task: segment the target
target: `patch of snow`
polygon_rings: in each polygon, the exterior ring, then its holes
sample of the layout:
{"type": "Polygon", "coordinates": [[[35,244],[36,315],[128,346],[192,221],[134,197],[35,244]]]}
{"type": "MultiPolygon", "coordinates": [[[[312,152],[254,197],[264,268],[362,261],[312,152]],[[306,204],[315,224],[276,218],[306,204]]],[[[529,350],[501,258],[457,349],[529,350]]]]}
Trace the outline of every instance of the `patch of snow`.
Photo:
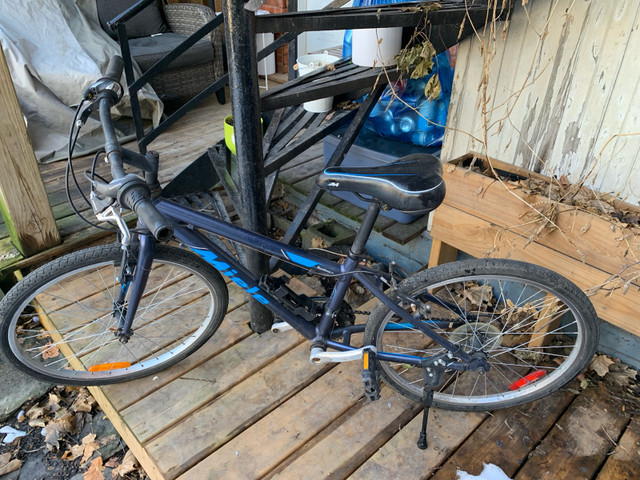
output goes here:
{"type": "Polygon", "coordinates": [[[479,476],[471,475],[461,470],[457,470],[456,477],[457,480],[510,480],[508,476],[497,466],[492,464],[487,464],[483,463],[483,469],[479,476]]]}
{"type": "Polygon", "coordinates": [[[3,426],[0,430],[0,434],[6,434],[6,437],[4,438],[3,443],[8,444],[12,443],[15,439],[26,436],[26,432],[15,429],[9,426],[3,426]]]}

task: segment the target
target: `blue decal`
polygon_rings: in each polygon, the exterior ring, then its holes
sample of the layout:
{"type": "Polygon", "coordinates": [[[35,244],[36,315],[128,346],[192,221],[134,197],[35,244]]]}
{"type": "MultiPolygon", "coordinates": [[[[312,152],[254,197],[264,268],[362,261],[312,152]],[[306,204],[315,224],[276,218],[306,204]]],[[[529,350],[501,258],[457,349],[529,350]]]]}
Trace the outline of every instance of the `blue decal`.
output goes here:
{"type": "Polygon", "coordinates": [[[300,265],[307,267],[313,267],[318,265],[318,263],[301,256],[287,252],[286,252],[289,259],[294,262],[300,265]]]}
{"type": "Polygon", "coordinates": [[[254,292],[259,292],[259,288],[256,286],[250,288],[246,282],[240,278],[235,276],[238,272],[234,269],[228,270],[232,267],[228,264],[215,259],[219,258],[213,252],[189,247],[191,250],[213,266],[237,285],[244,289],[248,293],[255,299],[266,306],[269,302],[267,299],[258,293],[254,292]]]}

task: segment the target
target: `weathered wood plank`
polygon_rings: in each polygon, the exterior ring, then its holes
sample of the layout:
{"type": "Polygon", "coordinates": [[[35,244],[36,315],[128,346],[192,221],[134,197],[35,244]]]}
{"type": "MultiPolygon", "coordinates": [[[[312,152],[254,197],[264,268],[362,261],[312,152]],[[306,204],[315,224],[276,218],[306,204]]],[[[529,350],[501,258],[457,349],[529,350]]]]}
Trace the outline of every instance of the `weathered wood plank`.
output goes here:
{"type": "MultiPolygon", "coordinates": [[[[461,166],[445,165],[443,178],[448,187],[456,188],[444,199],[444,204],[459,209],[488,221],[493,222],[545,246],[561,252],[576,260],[596,267],[612,274],[617,273],[627,264],[634,264],[640,254],[640,236],[633,238],[633,232],[622,224],[618,225],[596,215],[570,205],[553,203],[543,194],[537,195],[529,193],[509,183],[503,183],[461,166]],[[553,220],[553,225],[549,224],[543,229],[545,222],[544,215],[553,220]]],[[[516,168],[497,160],[486,160],[487,167],[491,163],[493,168],[541,179],[550,184],[555,180],[531,172],[516,168]]],[[[633,211],[633,206],[629,205],[627,209],[633,211]]]]}
{"type": "Polygon", "coordinates": [[[489,29],[462,42],[458,52],[449,121],[455,128],[447,129],[443,144],[442,159],[450,160],[470,151],[482,151],[508,162],[558,176],[565,174],[574,182],[589,176],[588,181],[601,191],[615,192],[635,205],[638,200],[640,138],[635,134],[640,128],[640,119],[635,114],[640,96],[633,79],[635,62],[639,61],[638,3],[554,0],[527,3],[514,2],[512,16],[502,38],[489,29]],[[491,36],[498,39],[495,51],[491,42],[491,36]]]}
{"type": "Polygon", "coordinates": [[[189,469],[300,391],[324,373],[331,367],[314,367],[309,365],[309,351],[307,345],[301,345],[281,357],[223,395],[220,400],[204,407],[144,445],[146,450],[155,459],[166,478],[173,479],[189,469]],[[188,450],[177,448],[172,439],[188,434],[189,442],[188,450]]]}
{"type": "Polygon", "coordinates": [[[136,433],[139,440],[144,443],[199,409],[214,399],[255,374],[263,367],[302,343],[304,339],[292,331],[281,334],[266,333],[261,336],[253,335],[209,360],[121,412],[122,417],[136,433]],[[187,397],[184,392],[190,392],[187,397]]]}
{"type": "Polygon", "coordinates": [[[614,439],[618,438],[627,421],[626,416],[617,409],[611,408],[611,399],[603,385],[600,384],[587,390],[574,401],[552,430],[531,454],[513,480],[570,480],[591,479],[614,446],[614,439]]]}
{"type": "Polygon", "coordinates": [[[640,418],[636,415],[631,421],[611,454],[608,458],[604,466],[596,478],[596,480],[631,480],[640,478],[640,451],[638,447],[640,446],[640,418]]]}
{"type": "Polygon", "coordinates": [[[0,208],[13,243],[23,255],[29,256],[59,244],[61,240],[52,212],[47,199],[46,193],[29,138],[4,54],[0,51],[0,82],[3,86],[0,96],[0,109],[3,113],[0,117],[0,167],[2,171],[0,178],[0,208]]]}
{"type": "Polygon", "coordinates": [[[144,399],[156,391],[165,387],[227,349],[232,347],[253,334],[248,325],[248,309],[245,304],[227,314],[219,329],[209,341],[200,349],[196,352],[177,364],[152,376],[126,383],[101,387],[105,395],[109,397],[110,403],[120,412],[124,411],[132,405],[144,399]]]}
{"type": "Polygon", "coordinates": [[[403,397],[384,385],[381,391],[382,398],[375,402],[369,402],[363,399],[357,404],[357,409],[344,415],[334,423],[334,429],[325,435],[319,435],[296,453],[295,458],[288,459],[284,468],[279,468],[266,478],[281,479],[293,478],[303,472],[306,478],[322,478],[328,476],[332,478],[346,478],[352,473],[370,456],[371,452],[378,450],[418,413],[421,409],[420,405],[403,397]]]}
{"type": "Polygon", "coordinates": [[[418,415],[349,477],[349,480],[364,480],[390,478],[407,479],[419,479],[428,478],[458,445],[462,443],[466,438],[488,415],[484,412],[456,412],[432,408],[429,413],[428,430],[428,448],[424,451],[418,450],[416,444],[422,421],[422,415],[418,415]]]}
{"type": "Polygon", "coordinates": [[[514,475],[529,453],[543,438],[569,404],[574,399],[574,395],[564,388],[548,397],[522,406],[496,411],[480,426],[431,478],[435,480],[455,479],[457,470],[461,469],[472,475],[478,475],[482,472],[484,464],[496,464],[510,477],[514,475]]]}
{"type": "MultiPolygon", "coordinates": [[[[234,480],[240,478],[259,478],[315,437],[358,402],[362,395],[362,385],[359,381],[359,367],[352,362],[338,366],[299,392],[275,411],[257,422],[182,476],[179,480],[187,480],[197,478],[226,478],[234,480]]],[[[306,369],[315,367],[309,367],[307,362],[306,369]]]]}

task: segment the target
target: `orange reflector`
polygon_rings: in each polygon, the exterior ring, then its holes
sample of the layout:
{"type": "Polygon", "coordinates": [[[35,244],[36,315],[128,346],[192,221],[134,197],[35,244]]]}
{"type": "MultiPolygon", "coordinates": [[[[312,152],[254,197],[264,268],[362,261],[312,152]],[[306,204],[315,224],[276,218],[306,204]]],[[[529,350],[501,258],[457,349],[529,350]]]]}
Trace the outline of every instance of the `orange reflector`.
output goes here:
{"type": "Polygon", "coordinates": [[[546,370],[537,370],[523,377],[510,385],[510,390],[516,390],[524,386],[537,380],[546,375],[546,370]]]}
{"type": "Polygon", "coordinates": [[[132,365],[128,362],[115,362],[113,363],[109,363],[94,365],[89,368],[89,372],[94,372],[114,370],[118,369],[127,368],[132,365]]]}
{"type": "Polygon", "coordinates": [[[363,368],[364,370],[368,370],[369,368],[369,352],[365,350],[363,353],[363,368]]]}

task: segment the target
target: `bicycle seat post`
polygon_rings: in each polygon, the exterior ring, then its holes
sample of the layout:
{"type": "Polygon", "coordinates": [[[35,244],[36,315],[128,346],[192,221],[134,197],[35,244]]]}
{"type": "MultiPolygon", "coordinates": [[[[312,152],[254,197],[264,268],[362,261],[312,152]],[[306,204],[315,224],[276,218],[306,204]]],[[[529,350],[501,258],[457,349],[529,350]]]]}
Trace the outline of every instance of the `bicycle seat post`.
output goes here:
{"type": "Polygon", "coordinates": [[[373,229],[375,223],[381,208],[377,202],[372,201],[369,205],[355,239],[350,250],[350,256],[355,257],[363,254],[365,250],[365,246],[373,229]]]}

